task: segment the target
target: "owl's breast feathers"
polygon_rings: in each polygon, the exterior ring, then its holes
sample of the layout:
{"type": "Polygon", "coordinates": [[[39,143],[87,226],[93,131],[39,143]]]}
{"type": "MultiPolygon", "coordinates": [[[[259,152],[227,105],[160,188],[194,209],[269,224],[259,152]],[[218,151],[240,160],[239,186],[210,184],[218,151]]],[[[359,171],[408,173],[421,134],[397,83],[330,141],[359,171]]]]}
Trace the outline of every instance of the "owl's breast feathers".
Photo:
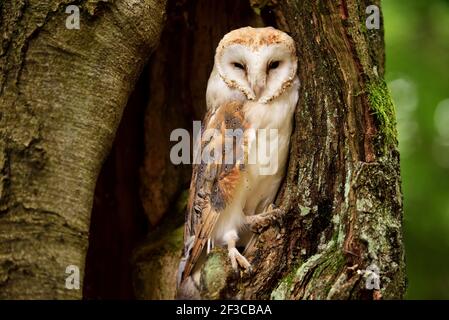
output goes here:
{"type": "Polygon", "coordinates": [[[247,157],[247,139],[246,135],[249,125],[245,120],[242,102],[233,101],[221,105],[214,111],[209,111],[204,118],[205,125],[202,131],[201,138],[197,143],[201,143],[201,163],[193,166],[192,177],[187,212],[184,237],[184,243],[191,243],[189,248],[184,248],[184,256],[187,260],[182,275],[182,280],[189,276],[193,268],[211,235],[220,214],[231,200],[242,175],[247,157]],[[193,244],[189,240],[194,236],[193,244]]]}

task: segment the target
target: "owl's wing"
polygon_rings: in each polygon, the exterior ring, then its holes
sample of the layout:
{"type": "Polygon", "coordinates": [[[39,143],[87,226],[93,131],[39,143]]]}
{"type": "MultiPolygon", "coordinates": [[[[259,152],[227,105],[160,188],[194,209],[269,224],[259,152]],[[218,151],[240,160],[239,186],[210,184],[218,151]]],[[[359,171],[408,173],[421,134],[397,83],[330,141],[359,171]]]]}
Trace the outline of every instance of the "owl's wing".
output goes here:
{"type": "Polygon", "coordinates": [[[193,165],[193,169],[188,206],[186,214],[184,241],[185,245],[183,263],[180,267],[181,281],[189,276],[211,235],[219,216],[233,197],[235,189],[239,182],[247,157],[247,133],[248,125],[244,120],[243,103],[234,101],[223,104],[214,111],[210,110],[205,117],[205,126],[197,143],[201,144],[200,160],[193,165]]]}

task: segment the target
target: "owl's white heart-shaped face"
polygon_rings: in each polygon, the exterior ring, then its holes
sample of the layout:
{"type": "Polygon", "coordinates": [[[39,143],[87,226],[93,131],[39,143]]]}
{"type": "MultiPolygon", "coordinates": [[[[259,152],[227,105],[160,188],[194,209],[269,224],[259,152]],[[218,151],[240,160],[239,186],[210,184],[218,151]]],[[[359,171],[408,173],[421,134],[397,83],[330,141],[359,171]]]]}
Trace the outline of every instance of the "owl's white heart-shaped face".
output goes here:
{"type": "Polygon", "coordinates": [[[215,64],[220,77],[225,81],[228,86],[240,90],[250,100],[254,100],[263,103],[268,102],[282,94],[291,84],[296,75],[297,65],[297,60],[294,40],[290,36],[283,32],[270,27],[266,28],[258,28],[247,27],[235,30],[225,35],[218,45],[215,57],[215,64]]]}

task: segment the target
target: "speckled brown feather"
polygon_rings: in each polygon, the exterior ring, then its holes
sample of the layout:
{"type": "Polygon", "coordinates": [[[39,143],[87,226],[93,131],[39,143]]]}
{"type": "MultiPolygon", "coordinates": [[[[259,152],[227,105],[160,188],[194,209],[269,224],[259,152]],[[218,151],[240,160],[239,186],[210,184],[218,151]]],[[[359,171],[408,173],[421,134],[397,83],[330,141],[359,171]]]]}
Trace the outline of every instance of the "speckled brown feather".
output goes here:
{"type": "Polygon", "coordinates": [[[203,163],[194,165],[193,170],[186,218],[184,240],[186,244],[192,236],[196,236],[189,252],[184,252],[184,256],[188,256],[182,277],[182,281],[189,276],[212,233],[219,216],[231,199],[235,189],[239,182],[246,159],[246,138],[245,133],[248,128],[243,111],[243,104],[239,102],[229,102],[217,108],[215,112],[211,111],[206,114],[204,122],[206,125],[204,129],[216,129],[220,131],[221,135],[208,141],[201,141],[201,150],[205,149],[208,145],[220,143],[222,147],[221,163],[203,163]],[[242,130],[242,148],[238,151],[237,144],[233,142],[233,154],[232,163],[224,164],[226,142],[235,137],[226,136],[226,129],[242,130]]]}

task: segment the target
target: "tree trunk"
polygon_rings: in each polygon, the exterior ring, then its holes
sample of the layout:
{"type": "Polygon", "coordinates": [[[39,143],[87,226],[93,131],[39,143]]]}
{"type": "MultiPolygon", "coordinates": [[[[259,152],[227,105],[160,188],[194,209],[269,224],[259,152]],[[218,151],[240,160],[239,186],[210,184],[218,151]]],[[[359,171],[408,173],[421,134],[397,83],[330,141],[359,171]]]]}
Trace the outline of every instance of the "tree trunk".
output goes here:
{"type": "Polygon", "coordinates": [[[80,269],[82,282],[94,188],[103,161],[109,150],[124,107],[151,50],[157,43],[164,15],[165,1],[93,0],[76,2],[81,12],[79,30],[66,28],[66,8],[70,1],[59,0],[33,1],[19,1],[0,2],[0,35],[2,33],[0,54],[0,298],[81,298],[82,290],[70,290],[66,288],[66,266],[73,265],[80,269]]]}

